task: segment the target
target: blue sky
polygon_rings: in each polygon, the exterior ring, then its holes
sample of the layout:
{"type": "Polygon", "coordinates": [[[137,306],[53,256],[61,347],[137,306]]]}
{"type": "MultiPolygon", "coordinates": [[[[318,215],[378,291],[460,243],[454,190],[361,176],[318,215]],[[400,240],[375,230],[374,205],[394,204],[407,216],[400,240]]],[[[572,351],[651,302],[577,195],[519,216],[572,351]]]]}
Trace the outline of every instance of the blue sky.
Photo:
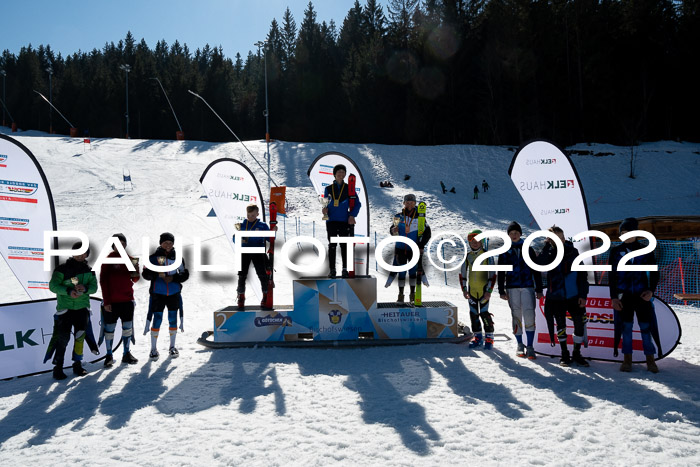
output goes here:
{"type": "MultiPolygon", "coordinates": [[[[202,0],[198,1],[172,0],[81,0],[9,0],[0,2],[0,51],[7,49],[16,55],[22,47],[31,43],[33,47],[49,44],[56,53],[61,52],[64,57],[79,50],[88,52],[95,48],[101,49],[106,42],[118,42],[130,30],[138,42],[143,37],[150,48],[154,48],[157,41],[164,38],[169,45],[177,40],[188,45],[192,52],[208,43],[211,47],[221,45],[226,56],[233,58],[238,51],[244,58],[255,42],[265,39],[273,17],[281,24],[285,8],[290,7],[298,28],[309,0],[202,0]]],[[[313,2],[318,22],[334,20],[339,29],[343,21],[355,0],[317,0],[313,2]]],[[[386,14],[387,0],[380,0],[386,14]]],[[[367,0],[359,0],[363,6],[367,0]]]]}

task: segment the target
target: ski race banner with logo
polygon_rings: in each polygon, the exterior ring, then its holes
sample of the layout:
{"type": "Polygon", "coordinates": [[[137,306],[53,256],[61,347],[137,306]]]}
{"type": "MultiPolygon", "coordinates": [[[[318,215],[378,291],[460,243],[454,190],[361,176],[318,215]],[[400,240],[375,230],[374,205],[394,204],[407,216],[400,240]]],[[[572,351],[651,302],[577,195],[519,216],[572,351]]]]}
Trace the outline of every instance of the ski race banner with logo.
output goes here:
{"type": "MultiPolygon", "coordinates": [[[[584,357],[608,361],[623,361],[620,338],[618,356],[614,355],[615,339],[614,314],[608,286],[591,286],[587,299],[586,312],[588,319],[586,327],[588,348],[583,348],[582,353],[584,357]]],[[[670,307],[658,297],[653,297],[656,327],[652,323],[652,336],[657,352],[655,358],[662,358],[670,354],[680,342],[681,334],[681,328],[678,318],[670,307]]],[[[536,337],[534,347],[536,352],[546,355],[557,357],[561,355],[555,331],[554,337],[556,344],[553,348],[550,344],[550,339],[544,310],[545,298],[538,301],[536,312],[536,337]]],[[[646,360],[643,350],[640,330],[635,316],[633,331],[633,362],[642,362],[646,360]]],[[[567,313],[567,336],[569,348],[573,347],[573,323],[567,313]]]]}
{"type": "MultiPolygon", "coordinates": [[[[540,229],[547,230],[553,225],[560,226],[569,240],[578,234],[589,230],[589,217],[583,188],[577,173],[569,157],[553,144],[542,141],[536,141],[523,146],[514,156],[509,169],[509,175],[540,229]]],[[[586,237],[574,243],[579,252],[589,251],[591,244],[590,238],[586,237]]],[[[585,258],[583,264],[592,264],[592,258],[585,258]]]]}
{"type": "MultiPolygon", "coordinates": [[[[43,362],[52,334],[56,309],[56,298],[24,302],[0,304],[0,379],[22,376],[52,370],[53,366],[51,360],[43,362]]],[[[92,336],[88,336],[84,345],[83,354],[85,361],[94,362],[104,357],[106,352],[104,344],[100,347],[98,356],[89,351],[88,339],[99,339],[100,328],[99,321],[100,299],[91,297],[90,302],[92,331],[92,336]]],[[[69,367],[72,363],[73,337],[71,332],[71,339],[66,348],[64,364],[69,367]]],[[[121,325],[115,331],[115,348],[121,340],[121,325]]]]}
{"type": "MultiPolygon", "coordinates": [[[[234,248],[233,236],[236,231],[236,224],[242,223],[246,218],[246,207],[252,203],[258,207],[261,219],[265,223],[266,215],[266,207],[257,181],[246,165],[239,161],[232,159],[224,158],[212,162],[205,170],[200,179],[205,194],[209,200],[229,242],[230,246],[234,248]]],[[[248,279],[248,283],[252,286],[256,296],[260,297],[260,285],[257,280],[248,279]]]]}
{"type": "MultiPolygon", "coordinates": [[[[0,135],[0,253],[31,299],[36,300],[55,296],[47,289],[51,273],[43,270],[44,251],[43,246],[44,231],[57,231],[56,217],[53,200],[45,175],[32,153],[24,146],[8,136],[0,135]]],[[[57,239],[54,239],[54,248],[57,248],[57,239]]]]}
{"type": "MultiPolygon", "coordinates": [[[[354,236],[369,238],[369,205],[366,185],[359,169],[349,157],[341,153],[335,152],[327,152],[317,157],[313,162],[307,173],[318,196],[322,197],[325,192],[325,187],[334,182],[333,167],[339,164],[347,166],[346,181],[351,174],[356,174],[356,185],[355,190],[362,206],[355,220],[354,236]]],[[[354,258],[355,260],[354,269],[357,275],[369,275],[369,243],[364,246],[359,244],[355,248],[354,258]]],[[[321,210],[320,203],[317,209],[321,210]]]]}

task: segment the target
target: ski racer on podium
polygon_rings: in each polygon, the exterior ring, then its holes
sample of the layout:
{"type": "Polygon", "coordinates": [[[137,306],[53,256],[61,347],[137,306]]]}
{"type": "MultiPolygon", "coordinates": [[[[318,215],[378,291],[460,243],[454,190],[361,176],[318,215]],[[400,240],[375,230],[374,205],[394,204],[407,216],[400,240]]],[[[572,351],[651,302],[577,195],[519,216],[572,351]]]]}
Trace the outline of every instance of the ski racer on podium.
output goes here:
{"type": "MultiPolygon", "coordinates": [[[[103,264],[100,273],[100,284],[103,296],[103,311],[102,315],[104,330],[104,336],[107,354],[104,361],[104,367],[112,367],[114,362],[112,348],[117,320],[122,319],[122,338],[123,352],[122,363],[135,364],[139,361],[130,352],[131,339],[133,335],[133,320],[135,305],[133,290],[133,284],[140,280],[137,260],[130,258],[135,261],[136,271],[132,274],[124,264],[103,264]]],[[[127,240],[124,234],[118,233],[111,236],[119,240],[125,250],[127,245],[127,240]]],[[[113,250],[107,257],[114,258],[121,256],[113,245],[113,250]]]]}
{"type": "MultiPolygon", "coordinates": [[[[97,279],[86,260],[90,252],[89,248],[85,253],[73,256],[54,270],[49,285],[49,290],[57,295],[57,310],[54,316],[54,325],[53,332],[44,361],[48,360],[53,354],[53,379],[62,380],[66,378],[63,368],[65,354],[67,345],[70,339],[71,332],[74,328],[73,373],[78,376],[84,376],[88,374],[82,365],[84,343],[86,339],[86,333],[93,331],[88,329],[89,317],[90,295],[97,291],[97,279]]],[[[76,250],[80,247],[82,243],[75,243],[71,249],[76,250]]],[[[93,349],[93,353],[99,353],[97,349],[93,349]]]]}
{"type": "MultiPolygon", "coordinates": [[[[356,223],[355,218],[359,213],[361,206],[359,198],[355,199],[354,209],[350,210],[350,195],[347,184],[344,181],[347,171],[345,165],[339,164],[333,168],[334,182],[325,187],[324,197],[329,199],[328,205],[322,209],[323,214],[328,216],[326,223],[326,227],[329,244],[328,248],[329,268],[329,277],[336,277],[336,251],[337,243],[331,243],[331,238],[336,236],[345,237],[351,236],[351,230],[350,226],[356,223]]],[[[350,276],[347,270],[347,245],[341,242],[342,277],[346,278],[350,276]]]]}
{"type": "MultiPolygon", "coordinates": [[[[482,344],[487,351],[493,347],[494,337],[494,326],[492,316],[488,310],[491,296],[496,281],[497,275],[495,271],[474,271],[474,265],[477,258],[487,251],[482,242],[474,238],[483,231],[475,229],[468,234],[467,238],[471,249],[461,267],[461,271],[459,275],[460,283],[464,297],[468,300],[471,324],[474,337],[468,347],[473,348],[479,348],[482,344]],[[485,334],[485,341],[482,332],[481,320],[482,321],[485,334]]],[[[489,257],[481,261],[480,265],[493,265],[493,258],[489,257]]]]}
{"type": "MultiPolygon", "coordinates": [[[[266,253],[247,253],[243,252],[241,256],[241,268],[238,273],[237,298],[237,306],[242,309],[245,305],[245,290],[248,271],[252,262],[260,282],[263,296],[261,304],[263,308],[267,305],[265,298],[268,288],[268,278],[269,260],[266,253]]],[[[240,231],[269,231],[271,230],[267,224],[258,219],[259,213],[258,205],[252,204],[246,207],[246,219],[240,225],[240,231]]],[[[266,247],[266,243],[270,239],[265,237],[248,237],[242,239],[242,246],[247,247],[266,247]]],[[[276,225],[273,230],[277,230],[276,225]]],[[[233,239],[235,243],[235,234],[233,239]]]]}
{"type": "MultiPolygon", "coordinates": [[[[164,273],[158,273],[149,269],[147,265],[143,268],[143,278],[152,282],[149,291],[150,295],[149,310],[144,334],[146,334],[153,318],[153,324],[151,328],[151,351],[148,358],[156,360],[160,357],[157,348],[157,341],[165,307],[167,306],[170,337],[169,355],[174,358],[179,356],[179,352],[175,346],[177,330],[177,315],[179,309],[181,317],[180,329],[183,330],[182,317],[182,299],[181,295],[182,285],[189,277],[189,272],[185,267],[184,257],[176,270],[164,273]]],[[[173,264],[176,258],[176,253],[174,247],[174,236],[170,233],[166,232],[160,235],[159,241],[160,245],[149,258],[150,264],[163,266],[173,264]]]]}
{"type": "MultiPolygon", "coordinates": [[[[413,194],[408,194],[404,196],[404,207],[402,211],[394,215],[394,221],[389,230],[391,235],[407,237],[415,242],[422,253],[425,246],[429,241],[431,237],[431,230],[426,221],[425,230],[421,238],[418,238],[418,215],[416,207],[416,196],[413,194]]],[[[395,248],[393,265],[405,265],[409,263],[413,256],[413,252],[408,244],[401,242],[395,242],[395,248]]],[[[417,271],[417,265],[409,270],[409,300],[412,304],[415,300],[415,295],[417,271]]],[[[398,272],[399,280],[399,291],[397,302],[403,303],[405,298],[404,293],[406,271],[398,272]]],[[[390,275],[385,287],[389,286],[393,280],[394,275],[390,275]]]]}

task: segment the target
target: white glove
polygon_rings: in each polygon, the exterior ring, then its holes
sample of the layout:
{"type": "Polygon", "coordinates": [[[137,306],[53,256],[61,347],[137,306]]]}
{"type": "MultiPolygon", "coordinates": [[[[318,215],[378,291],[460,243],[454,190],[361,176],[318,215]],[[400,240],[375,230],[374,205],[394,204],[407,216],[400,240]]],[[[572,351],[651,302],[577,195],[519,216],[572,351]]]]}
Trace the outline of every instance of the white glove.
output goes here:
{"type": "Polygon", "coordinates": [[[146,324],[144,330],[143,335],[147,335],[150,330],[151,321],[150,320],[146,320],[146,324]]]}

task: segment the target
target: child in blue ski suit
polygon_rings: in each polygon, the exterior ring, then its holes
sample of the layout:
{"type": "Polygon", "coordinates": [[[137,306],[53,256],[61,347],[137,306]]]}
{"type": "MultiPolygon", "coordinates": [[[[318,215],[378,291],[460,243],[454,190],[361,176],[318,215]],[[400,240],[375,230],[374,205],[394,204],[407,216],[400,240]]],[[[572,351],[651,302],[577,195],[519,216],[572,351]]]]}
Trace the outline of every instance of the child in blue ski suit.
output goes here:
{"type": "MultiPolygon", "coordinates": [[[[633,347],[632,342],[634,315],[636,314],[640,330],[644,353],[646,357],[647,369],[653,373],[659,371],[654,359],[656,351],[652,338],[651,331],[652,324],[655,320],[652,298],[659,279],[659,271],[619,271],[618,267],[621,259],[629,253],[643,248],[637,237],[631,237],[611,250],[609,261],[612,268],[609,281],[610,291],[615,318],[616,327],[622,326],[622,351],[624,360],[620,367],[620,371],[627,372],[631,371],[633,347]]],[[[627,264],[634,265],[656,265],[656,260],[653,253],[649,253],[634,258],[627,264]]],[[[620,235],[638,230],[638,221],[633,218],[625,218],[619,228],[620,235]]]]}
{"type": "MultiPolygon", "coordinates": [[[[153,322],[151,329],[151,342],[152,346],[149,358],[153,360],[158,360],[157,341],[165,307],[167,305],[170,337],[170,346],[169,353],[172,358],[178,357],[179,353],[175,345],[177,330],[177,311],[182,309],[182,299],[181,295],[182,285],[189,277],[189,272],[185,267],[185,262],[183,257],[182,262],[176,270],[165,273],[157,273],[144,266],[142,275],[144,279],[151,281],[150,290],[149,316],[146,333],[152,316],[153,322]]],[[[159,241],[160,245],[149,258],[150,264],[159,265],[158,257],[162,258],[162,265],[169,265],[175,263],[176,255],[174,247],[174,236],[170,233],[166,232],[160,235],[159,241]]]]}
{"type": "MultiPolygon", "coordinates": [[[[521,226],[515,220],[507,227],[507,232],[512,242],[511,248],[505,253],[498,256],[498,265],[512,265],[514,269],[510,272],[498,271],[498,286],[500,298],[508,301],[512,316],[513,332],[517,341],[517,347],[516,356],[525,357],[532,360],[536,359],[533,345],[535,336],[535,299],[542,298],[542,289],[541,274],[537,271],[532,270],[524,261],[522,248],[523,244],[521,226]],[[522,340],[523,327],[525,329],[527,340],[527,348],[526,350],[522,340]]],[[[533,260],[536,256],[534,250],[530,246],[529,253],[533,260]]]]}
{"type": "MultiPolygon", "coordinates": [[[[584,341],[586,321],[586,301],[589,289],[586,271],[571,271],[572,265],[579,253],[571,241],[565,239],[563,230],[557,226],[553,226],[548,230],[559,237],[564,247],[564,256],[559,265],[547,272],[547,292],[545,304],[545,312],[550,330],[550,340],[553,336],[551,317],[556,320],[558,342],[561,348],[560,364],[567,367],[573,362],[582,367],[588,367],[589,363],[582,357],[580,349],[584,341]],[[573,350],[573,357],[568,351],[566,319],[567,311],[574,323],[573,350]]],[[[552,264],[557,254],[557,250],[552,240],[547,239],[545,245],[535,261],[538,265],[552,264]]]]}
{"type": "MultiPolygon", "coordinates": [[[[324,197],[329,199],[329,204],[322,211],[324,215],[328,215],[328,219],[326,223],[327,234],[329,243],[328,249],[329,267],[329,277],[336,277],[336,253],[337,243],[331,243],[331,238],[336,236],[345,237],[351,236],[351,226],[356,223],[355,218],[359,213],[361,206],[359,198],[355,199],[354,209],[349,210],[350,193],[348,193],[348,185],[343,181],[347,172],[346,167],[342,164],[338,164],[333,169],[333,174],[336,180],[325,188],[324,197]]],[[[347,245],[341,242],[342,277],[346,278],[350,275],[347,270],[347,245]]]]}

